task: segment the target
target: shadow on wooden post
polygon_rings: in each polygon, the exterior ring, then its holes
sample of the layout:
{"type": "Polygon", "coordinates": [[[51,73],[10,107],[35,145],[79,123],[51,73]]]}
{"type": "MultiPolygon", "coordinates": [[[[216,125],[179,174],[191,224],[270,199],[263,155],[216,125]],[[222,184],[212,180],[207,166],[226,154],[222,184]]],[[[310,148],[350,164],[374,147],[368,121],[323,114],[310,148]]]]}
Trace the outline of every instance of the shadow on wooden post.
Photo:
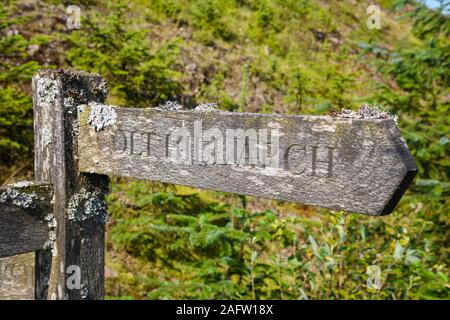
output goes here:
{"type": "Polygon", "coordinates": [[[108,188],[108,180],[106,176],[91,174],[80,174],[77,167],[77,106],[91,101],[103,103],[107,94],[107,85],[99,75],[69,70],[41,70],[33,79],[34,126],[35,134],[35,180],[50,182],[54,187],[54,200],[53,209],[56,222],[56,239],[52,249],[41,250],[36,253],[36,299],[103,299],[104,293],[104,225],[107,217],[105,201],[104,199],[108,188]]]}

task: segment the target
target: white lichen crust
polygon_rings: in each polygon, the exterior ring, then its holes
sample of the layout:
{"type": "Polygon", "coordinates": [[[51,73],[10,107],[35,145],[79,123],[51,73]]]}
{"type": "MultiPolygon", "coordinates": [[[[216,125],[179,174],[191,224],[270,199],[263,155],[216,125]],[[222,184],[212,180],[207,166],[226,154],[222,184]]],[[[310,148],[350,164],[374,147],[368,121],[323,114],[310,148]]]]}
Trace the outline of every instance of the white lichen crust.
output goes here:
{"type": "Polygon", "coordinates": [[[88,120],[88,124],[98,132],[107,126],[115,124],[117,119],[116,111],[115,111],[113,106],[110,106],[97,103],[90,103],[91,111],[88,120]]]}
{"type": "Polygon", "coordinates": [[[11,187],[22,188],[24,188],[29,187],[33,185],[33,182],[31,181],[21,181],[11,184],[11,187]]]}
{"type": "Polygon", "coordinates": [[[90,219],[95,219],[105,224],[108,219],[107,211],[107,207],[104,199],[104,195],[102,191],[98,190],[94,191],[88,191],[84,188],[82,188],[79,193],[75,194],[70,200],[68,207],[68,220],[80,222],[90,219]]]}
{"type": "MultiPolygon", "coordinates": [[[[157,105],[159,106],[154,109],[165,111],[177,111],[188,110],[188,108],[187,108],[181,104],[175,101],[167,101],[163,104],[157,105]]],[[[208,102],[196,106],[193,110],[199,112],[216,112],[220,111],[218,108],[217,104],[213,102],[208,102]]]]}
{"type": "Polygon", "coordinates": [[[46,127],[44,127],[41,134],[42,136],[42,143],[43,147],[45,147],[49,145],[52,142],[53,136],[51,131],[50,128],[46,127]]]}
{"type": "Polygon", "coordinates": [[[397,123],[397,117],[387,112],[382,110],[379,106],[373,106],[365,104],[360,107],[358,111],[354,111],[347,109],[343,108],[337,116],[341,118],[360,119],[393,119],[397,123]]]}
{"type": "Polygon", "coordinates": [[[210,112],[218,112],[220,111],[218,108],[217,104],[212,102],[208,102],[208,103],[201,104],[195,107],[194,111],[201,112],[209,113],[210,112]]]}
{"type": "Polygon", "coordinates": [[[46,189],[40,188],[40,184],[32,181],[21,181],[10,185],[2,192],[0,192],[0,203],[5,203],[12,204],[22,209],[29,214],[39,216],[38,220],[47,224],[49,231],[48,239],[44,245],[44,249],[51,249],[52,255],[56,255],[56,243],[55,245],[56,237],[56,219],[51,211],[52,203],[48,200],[52,196],[52,192],[50,188],[46,189]]]}
{"type": "Polygon", "coordinates": [[[88,299],[89,297],[89,290],[87,284],[83,282],[81,285],[80,293],[81,297],[81,299],[88,299]]]}
{"type": "Polygon", "coordinates": [[[155,108],[157,109],[167,111],[179,111],[185,109],[183,108],[185,107],[177,102],[171,101],[167,101],[163,104],[162,104],[155,108]]]}
{"type": "Polygon", "coordinates": [[[23,193],[16,190],[12,188],[9,188],[0,194],[0,203],[11,203],[23,209],[27,209],[32,208],[35,206],[35,202],[38,198],[37,194],[33,192],[34,193],[23,193]]]}
{"type": "Polygon", "coordinates": [[[57,80],[53,80],[46,77],[43,77],[37,76],[37,88],[36,88],[38,103],[41,104],[50,104],[54,103],[55,100],[57,95],[58,89],[58,85],[57,80]]]}

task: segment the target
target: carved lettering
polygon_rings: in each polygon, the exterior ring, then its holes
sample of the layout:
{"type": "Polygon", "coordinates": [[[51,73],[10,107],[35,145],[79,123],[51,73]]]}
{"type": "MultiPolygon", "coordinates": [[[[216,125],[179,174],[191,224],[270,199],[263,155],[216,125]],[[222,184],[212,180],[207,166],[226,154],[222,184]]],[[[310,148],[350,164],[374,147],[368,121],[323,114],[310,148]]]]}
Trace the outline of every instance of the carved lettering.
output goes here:
{"type": "MultiPolygon", "coordinates": [[[[116,130],[113,137],[114,150],[120,154],[126,152],[130,155],[159,159],[165,158],[178,164],[235,165],[245,165],[277,168],[279,164],[279,140],[281,135],[278,128],[264,129],[228,129],[224,130],[214,127],[204,130],[201,121],[194,121],[193,127],[189,128],[185,126],[173,129],[160,137],[153,132],[116,130]],[[158,155],[155,151],[163,154],[158,155]]],[[[284,156],[284,169],[298,175],[305,175],[321,177],[331,177],[333,173],[334,149],[328,146],[322,146],[294,144],[285,149],[284,156]]]]}
{"type": "Polygon", "coordinates": [[[257,135],[255,129],[249,129],[245,130],[241,129],[226,129],[226,161],[228,164],[253,165],[257,164],[257,135]]]}
{"type": "Polygon", "coordinates": [[[169,158],[174,162],[180,164],[191,164],[191,133],[184,126],[175,130],[169,137],[169,158]]]}
{"type": "Polygon", "coordinates": [[[112,144],[115,151],[120,154],[126,151],[127,147],[127,138],[125,132],[122,130],[117,130],[112,136],[112,144]]]}
{"type": "Polygon", "coordinates": [[[225,164],[224,157],[224,145],[223,136],[221,132],[218,128],[212,128],[204,132],[203,137],[203,142],[207,144],[203,146],[202,150],[202,162],[205,164],[225,164]]]}
{"type": "Polygon", "coordinates": [[[333,168],[333,149],[329,147],[322,147],[312,146],[312,171],[311,175],[316,176],[322,176],[331,177],[333,168]]]}
{"type": "Polygon", "coordinates": [[[0,300],[7,299],[34,299],[34,253],[28,253],[0,259],[0,300]]]}
{"type": "Polygon", "coordinates": [[[146,135],[147,139],[146,143],[147,149],[146,147],[147,155],[149,158],[152,154],[151,148],[152,136],[156,136],[155,133],[151,132],[147,132],[146,135]]]}
{"type": "Polygon", "coordinates": [[[152,110],[112,107],[117,114],[116,124],[95,132],[86,117],[81,117],[79,140],[79,168],[81,172],[87,172],[147,179],[195,187],[284,200],[322,206],[327,208],[379,215],[390,213],[416,173],[417,169],[393,119],[389,117],[348,119],[346,113],[341,117],[317,116],[271,115],[225,112],[202,112],[185,110],[177,112],[162,109],[152,110]],[[104,144],[112,133],[116,135],[116,146],[112,148],[104,144]],[[110,156],[105,150],[109,149],[116,154],[110,156]],[[154,136],[144,132],[155,132],[154,136]]]}
{"type": "Polygon", "coordinates": [[[132,131],[131,133],[130,131],[130,155],[142,155],[142,150],[141,150],[137,153],[136,154],[135,147],[135,135],[140,133],[136,132],[132,131]]]}
{"type": "Polygon", "coordinates": [[[333,173],[333,148],[329,147],[309,146],[294,144],[286,149],[284,158],[286,171],[287,170],[297,175],[308,174],[312,176],[331,177],[333,173]]]}
{"type": "Polygon", "coordinates": [[[288,147],[285,153],[284,159],[285,161],[285,166],[286,170],[290,171],[295,174],[303,174],[307,170],[308,164],[306,152],[306,146],[295,144],[288,147]]]}

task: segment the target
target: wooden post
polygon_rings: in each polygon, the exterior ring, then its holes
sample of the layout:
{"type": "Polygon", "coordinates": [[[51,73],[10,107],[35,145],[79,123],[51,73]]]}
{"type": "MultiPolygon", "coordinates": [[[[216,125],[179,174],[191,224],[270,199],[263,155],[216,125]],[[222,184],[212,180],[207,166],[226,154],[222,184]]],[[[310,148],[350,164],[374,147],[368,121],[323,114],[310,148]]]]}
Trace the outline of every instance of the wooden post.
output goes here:
{"type": "Polygon", "coordinates": [[[45,248],[51,241],[53,234],[53,219],[51,202],[52,198],[52,187],[48,184],[39,184],[26,181],[0,188],[0,300],[9,299],[19,300],[24,299],[35,299],[35,276],[34,251],[45,248]]]}
{"type": "Polygon", "coordinates": [[[41,70],[33,79],[34,126],[35,134],[35,180],[49,182],[54,186],[54,198],[53,209],[56,222],[56,239],[51,248],[36,252],[36,299],[102,299],[104,295],[104,226],[107,216],[104,198],[108,188],[108,180],[106,176],[91,174],[80,174],[77,165],[77,106],[90,101],[104,102],[107,94],[107,85],[99,75],[69,70],[41,70]]]}

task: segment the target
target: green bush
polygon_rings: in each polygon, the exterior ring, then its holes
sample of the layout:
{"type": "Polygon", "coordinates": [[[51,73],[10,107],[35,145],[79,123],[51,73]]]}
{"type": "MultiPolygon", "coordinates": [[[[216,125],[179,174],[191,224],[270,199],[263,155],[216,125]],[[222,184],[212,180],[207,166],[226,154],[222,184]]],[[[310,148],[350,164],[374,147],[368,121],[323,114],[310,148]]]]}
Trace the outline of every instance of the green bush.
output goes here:
{"type": "Polygon", "coordinates": [[[296,299],[300,298],[321,299],[411,299],[448,298],[449,280],[446,262],[448,254],[445,244],[448,240],[448,218],[439,214],[448,203],[440,202],[438,197],[433,201],[418,198],[400,206],[403,213],[416,213],[410,217],[398,214],[385,219],[363,217],[337,212],[319,214],[320,222],[302,218],[297,215],[283,217],[272,211],[252,212],[243,208],[230,207],[215,201],[210,202],[201,199],[198,194],[179,195],[173,191],[149,193],[148,190],[154,188],[150,183],[117,183],[109,201],[112,217],[111,240],[116,252],[126,251],[128,265],[124,269],[129,271],[119,275],[118,281],[109,283],[109,292],[115,292],[119,286],[122,295],[140,299],[296,299]],[[381,269],[381,291],[368,287],[370,265],[381,269]],[[146,268],[157,272],[142,272],[139,261],[145,261],[146,268]],[[141,289],[136,291],[136,285],[124,285],[132,277],[131,283],[140,283],[141,289]],[[447,238],[438,238],[438,234],[447,234],[447,238]]]}
{"type": "Polygon", "coordinates": [[[130,26],[128,15],[128,5],[124,2],[115,2],[108,5],[107,10],[111,13],[106,16],[97,10],[90,12],[88,16],[82,20],[83,27],[80,31],[74,32],[64,38],[69,47],[66,58],[69,64],[79,69],[100,73],[108,82],[111,86],[111,94],[122,103],[130,103],[137,106],[148,107],[154,107],[163,102],[170,99],[179,100],[182,89],[177,81],[179,73],[175,68],[178,51],[177,40],[166,43],[160,47],[153,46],[148,30],[140,25],[141,21],[135,21],[130,26]]]}
{"type": "Polygon", "coordinates": [[[32,104],[30,94],[24,90],[23,85],[24,81],[30,83],[32,75],[38,70],[39,64],[35,61],[29,61],[26,50],[30,45],[39,43],[40,42],[26,39],[23,35],[17,33],[16,28],[25,23],[28,19],[12,17],[15,8],[11,5],[7,7],[4,3],[0,3],[0,166],[11,166],[32,157],[33,139],[32,112],[32,104]]]}

